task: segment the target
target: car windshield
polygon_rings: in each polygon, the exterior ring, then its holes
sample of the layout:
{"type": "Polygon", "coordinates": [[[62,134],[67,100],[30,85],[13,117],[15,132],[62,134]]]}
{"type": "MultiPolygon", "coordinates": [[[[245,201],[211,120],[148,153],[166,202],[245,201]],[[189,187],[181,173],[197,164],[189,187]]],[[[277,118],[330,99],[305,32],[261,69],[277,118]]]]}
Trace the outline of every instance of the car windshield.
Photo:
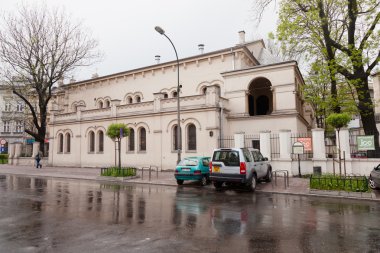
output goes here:
{"type": "Polygon", "coordinates": [[[183,159],[183,161],[182,159],[178,165],[181,166],[196,166],[198,165],[198,161],[193,159],[183,159]]]}

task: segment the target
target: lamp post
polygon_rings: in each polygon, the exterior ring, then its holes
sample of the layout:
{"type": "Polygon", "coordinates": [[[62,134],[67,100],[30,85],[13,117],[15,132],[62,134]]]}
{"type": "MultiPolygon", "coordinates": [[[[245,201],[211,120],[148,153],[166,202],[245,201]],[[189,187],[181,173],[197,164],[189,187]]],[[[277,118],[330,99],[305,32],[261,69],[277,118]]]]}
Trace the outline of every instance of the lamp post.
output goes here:
{"type": "Polygon", "coordinates": [[[177,67],[177,165],[181,160],[181,137],[180,118],[180,93],[179,74],[179,64],[178,55],[175,47],[173,43],[170,38],[166,35],[164,30],[161,27],[157,26],[156,25],[155,29],[159,34],[163,35],[168,39],[172,46],[174,50],[176,55],[177,67]]]}

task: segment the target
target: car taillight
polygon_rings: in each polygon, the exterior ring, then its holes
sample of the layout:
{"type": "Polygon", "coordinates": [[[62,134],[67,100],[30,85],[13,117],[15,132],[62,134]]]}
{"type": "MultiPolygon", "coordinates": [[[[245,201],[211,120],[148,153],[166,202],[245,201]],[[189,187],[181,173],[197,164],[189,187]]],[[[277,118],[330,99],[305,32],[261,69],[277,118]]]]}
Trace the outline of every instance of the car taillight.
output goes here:
{"type": "Polygon", "coordinates": [[[212,162],[209,162],[209,172],[212,173],[212,162]]]}
{"type": "Polygon", "coordinates": [[[240,174],[246,174],[246,163],[244,162],[240,162],[240,174]]]}

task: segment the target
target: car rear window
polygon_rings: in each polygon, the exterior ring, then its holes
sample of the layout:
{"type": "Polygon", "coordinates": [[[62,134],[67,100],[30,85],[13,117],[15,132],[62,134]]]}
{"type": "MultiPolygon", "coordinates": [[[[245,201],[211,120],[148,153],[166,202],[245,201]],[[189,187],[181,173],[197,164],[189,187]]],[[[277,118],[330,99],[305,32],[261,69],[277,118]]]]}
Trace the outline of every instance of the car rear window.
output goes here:
{"type": "Polygon", "coordinates": [[[183,161],[182,159],[178,165],[181,166],[196,166],[198,165],[198,161],[197,160],[189,159],[183,159],[183,161]]]}
{"type": "Polygon", "coordinates": [[[240,164],[239,152],[234,150],[219,150],[214,152],[213,159],[211,160],[219,162],[223,162],[225,166],[239,166],[240,164]]]}

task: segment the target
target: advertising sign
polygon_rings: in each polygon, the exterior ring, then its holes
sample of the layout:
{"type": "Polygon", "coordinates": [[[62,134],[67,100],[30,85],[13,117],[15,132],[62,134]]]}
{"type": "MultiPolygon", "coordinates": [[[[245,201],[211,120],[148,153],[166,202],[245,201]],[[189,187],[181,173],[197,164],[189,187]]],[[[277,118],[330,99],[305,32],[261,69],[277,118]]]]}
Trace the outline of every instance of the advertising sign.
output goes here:
{"type": "Polygon", "coordinates": [[[371,135],[369,136],[357,136],[357,141],[358,151],[375,150],[374,137],[375,136],[371,135]]]}
{"type": "Polygon", "coordinates": [[[302,143],[304,147],[304,150],[307,151],[312,151],[312,138],[310,137],[299,137],[301,138],[297,138],[297,141],[302,143]]]}
{"type": "Polygon", "coordinates": [[[26,139],[26,143],[29,144],[31,144],[35,142],[35,139],[26,139]]]}

